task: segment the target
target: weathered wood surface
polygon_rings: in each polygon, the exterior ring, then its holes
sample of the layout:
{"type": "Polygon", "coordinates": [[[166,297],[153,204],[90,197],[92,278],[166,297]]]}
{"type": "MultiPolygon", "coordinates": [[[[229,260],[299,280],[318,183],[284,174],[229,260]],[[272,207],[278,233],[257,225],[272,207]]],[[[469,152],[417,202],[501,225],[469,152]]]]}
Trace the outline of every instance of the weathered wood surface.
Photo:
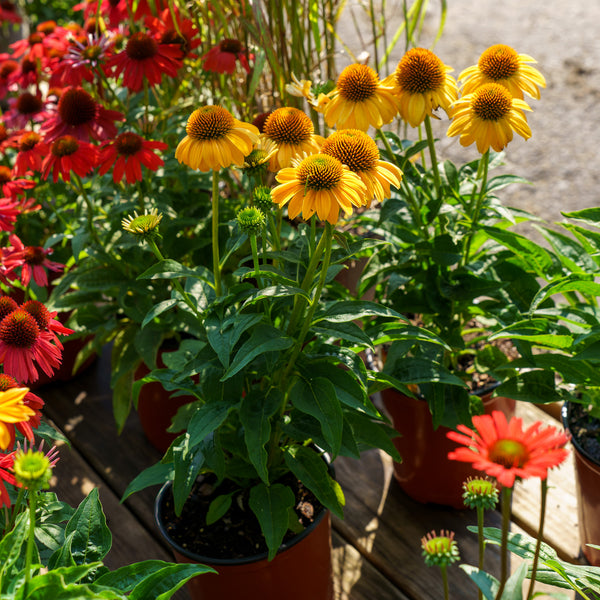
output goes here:
{"type": "MultiPolygon", "coordinates": [[[[426,568],[421,557],[420,540],[428,531],[446,529],[454,530],[460,547],[462,563],[477,564],[476,538],[465,528],[475,523],[475,513],[418,504],[406,496],[393,479],[391,458],[377,451],[364,453],[360,461],[344,458],[335,460],[336,473],[346,495],[345,520],[333,519],[333,555],[337,600],[428,600],[441,598],[441,580],[438,570],[426,568]]],[[[146,441],[136,414],[130,416],[121,435],[117,433],[112,414],[108,355],[103,355],[91,368],[69,383],[49,385],[37,391],[46,402],[45,413],[70,440],[72,449],[61,448],[61,459],[55,471],[55,487],[61,499],[76,505],[92,485],[98,487],[115,543],[106,563],[113,567],[148,558],[169,559],[169,552],[154,523],[153,504],[156,488],[132,496],[123,503],[119,501],[127,485],[139,472],[159,459],[161,455],[146,441]]],[[[574,484],[572,465],[552,472],[548,519],[546,529],[548,541],[559,549],[561,556],[575,561],[579,553],[574,504],[574,484]]],[[[516,524],[529,532],[537,526],[539,498],[535,481],[533,486],[522,484],[514,496],[513,509],[516,524]]],[[[450,597],[466,599],[478,597],[475,588],[463,571],[458,569],[449,569],[450,597]]],[[[534,407],[528,405],[519,411],[527,422],[539,418],[552,419],[534,407]]],[[[497,574],[499,561],[497,550],[491,548],[487,555],[486,569],[497,574]]],[[[488,525],[499,526],[499,515],[493,512],[488,518],[488,525]]],[[[177,600],[187,599],[186,591],[179,590],[177,600]]]]}

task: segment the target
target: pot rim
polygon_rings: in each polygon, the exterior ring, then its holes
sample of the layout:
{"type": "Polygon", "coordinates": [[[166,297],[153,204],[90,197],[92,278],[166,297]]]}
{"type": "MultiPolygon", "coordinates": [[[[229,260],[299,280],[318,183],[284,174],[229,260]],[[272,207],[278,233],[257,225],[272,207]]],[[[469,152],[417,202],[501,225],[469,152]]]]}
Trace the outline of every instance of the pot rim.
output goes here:
{"type": "Polygon", "coordinates": [[[593,457],[588,451],[583,448],[579,442],[573,435],[569,427],[569,421],[568,419],[573,402],[566,400],[561,409],[561,418],[563,425],[564,429],[568,431],[571,434],[570,441],[574,448],[584,457],[593,464],[600,467],[600,461],[593,457]]]}
{"type": "MultiPolygon", "coordinates": [[[[239,558],[231,558],[227,559],[211,557],[195,553],[181,546],[170,537],[162,518],[162,508],[165,498],[170,491],[173,483],[169,481],[162,486],[157,495],[154,507],[154,517],[161,534],[173,549],[184,556],[196,562],[216,566],[230,566],[250,564],[266,560],[269,552],[265,552],[251,556],[239,558]]],[[[324,506],[311,524],[306,527],[303,531],[295,535],[288,541],[283,543],[278,550],[276,556],[297,544],[312,532],[321,522],[329,512],[329,509],[324,506]]]]}

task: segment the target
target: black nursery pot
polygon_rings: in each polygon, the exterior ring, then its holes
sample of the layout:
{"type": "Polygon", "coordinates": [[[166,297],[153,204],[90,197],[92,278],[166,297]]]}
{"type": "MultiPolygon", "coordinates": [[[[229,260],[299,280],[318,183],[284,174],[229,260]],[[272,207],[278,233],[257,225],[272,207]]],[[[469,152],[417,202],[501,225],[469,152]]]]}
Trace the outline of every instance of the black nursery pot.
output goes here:
{"type": "Polygon", "coordinates": [[[166,501],[172,496],[170,481],[161,488],[155,501],[155,518],[161,533],[170,545],[176,560],[181,563],[199,563],[213,567],[218,574],[207,574],[192,579],[187,584],[192,600],[205,600],[242,598],[252,600],[333,600],[333,585],[331,561],[331,531],[330,512],[324,508],[309,526],[282,545],[278,553],[272,561],[268,561],[266,552],[241,558],[222,559],[194,553],[174,541],[167,529],[164,517],[166,501]]]}
{"type": "Polygon", "coordinates": [[[585,427],[583,423],[578,423],[575,415],[576,405],[568,402],[563,405],[562,412],[563,425],[571,434],[571,440],[574,450],[577,493],[579,530],[581,547],[585,557],[593,566],[600,566],[600,550],[589,547],[588,544],[600,545],[600,461],[586,450],[580,438],[578,430],[585,427]]]}

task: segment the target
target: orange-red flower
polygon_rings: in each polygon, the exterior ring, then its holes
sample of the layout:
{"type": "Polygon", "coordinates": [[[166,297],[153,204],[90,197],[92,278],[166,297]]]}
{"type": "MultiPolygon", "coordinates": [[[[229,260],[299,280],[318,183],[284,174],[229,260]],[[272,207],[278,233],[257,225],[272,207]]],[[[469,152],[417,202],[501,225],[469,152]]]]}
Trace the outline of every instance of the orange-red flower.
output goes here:
{"type": "Polygon", "coordinates": [[[38,286],[44,287],[48,285],[47,270],[58,272],[63,271],[64,265],[48,259],[48,255],[52,253],[52,248],[45,249],[38,246],[25,246],[16,234],[9,235],[10,246],[6,247],[2,249],[2,259],[3,265],[7,270],[11,271],[19,267],[21,268],[20,280],[24,286],[28,286],[32,278],[38,286]]]}
{"type": "Polygon", "coordinates": [[[233,74],[236,66],[236,60],[238,60],[246,72],[250,74],[250,69],[246,55],[246,51],[239,40],[227,38],[222,40],[215,46],[202,56],[203,66],[203,70],[221,73],[233,74]]]}
{"type": "Polygon", "coordinates": [[[40,136],[37,132],[31,131],[27,131],[19,138],[18,151],[13,171],[16,176],[23,176],[30,170],[39,172],[42,168],[43,159],[48,155],[49,149],[49,145],[42,141],[40,136]]]}
{"type": "Polygon", "coordinates": [[[474,430],[459,424],[457,428],[461,433],[451,431],[446,434],[448,438],[465,446],[459,447],[448,455],[449,459],[472,463],[473,467],[496,479],[503,486],[512,488],[517,478],[522,479],[532,477],[546,478],[548,469],[555,467],[564,461],[568,453],[564,447],[569,438],[566,434],[551,426],[546,427],[540,422],[536,422],[524,430],[522,419],[513,416],[509,422],[501,411],[495,411],[490,415],[473,416],[474,430]]]}
{"type": "Polygon", "coordinates": [[[64,181],[69,182],[71,170],[82,178],[95,168],[98,158],[98,154],[96,148],[87,142],[81,141],[70,135],[65,135],[55,140],[52,144],[49,152],[42,165],[42,178],[47,179],[51,173],[55,184],[61,174],[64,181]]]}
{"type": "Polygon", "coordinates": [[[110,58],[106,64],[114,68],[113,74],[117,78],[122,72],[123,76],[123,85],[133,92],[141,91],[145,80],[150,86],[161,83],[163,73],[173,78],[177,76],[177,72],[182,66],[181,59],[183,55],[180,46],[176,44],[159,44],[151,35],[141,32],[137,32],[130,37],[123,51],[110,58]]]}

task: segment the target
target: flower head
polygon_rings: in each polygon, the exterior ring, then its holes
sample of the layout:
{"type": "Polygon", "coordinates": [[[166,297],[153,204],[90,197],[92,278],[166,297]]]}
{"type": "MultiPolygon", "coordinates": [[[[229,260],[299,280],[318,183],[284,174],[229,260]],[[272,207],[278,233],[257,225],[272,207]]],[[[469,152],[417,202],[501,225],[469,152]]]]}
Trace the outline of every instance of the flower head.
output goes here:
{"type": "Polygon", "coordinates": [[[338,222],[340,207],[347,217],[352,214],[353,208],[365,205],[366,186],[356,174],[352,172],[336,158],[325,154],[314,154],[307,157],[295,167],[284,168],[276,175],[276,179],[280,184],[272,190],[273,201],[281,207],[289,202],[288,213],[290,218],[294,220],[300,213],[306,221],[316,212],[318,218],[334,225],[338,222]]]}
{"type": "Polygon", "coordinates": [[[127,183],[131,184],[142,180],[142,165],[153,171],[164,165],[164,161],[154,153],[154,150],[165,150],[169,147],[167,143],[147,140],[133,132],[125,132],[118,135],[114,141],[105,142],[100,152],[99,163],[99,173],[103,175],[113,168],[113,181],[118,184],[125,176],[127,183]]]}
{"type": "Polygon", "coordinates": [[[175,156],[180,163],[184,163],[194,169],[205,172],[229,167],[233,165],[240,166],[244,165],[245,157],[249,155],[258,138],[258,130],[253,125],[236,120],[224,107],[209,105],[196,110],[190,115],[186,127],[187,134],[177,147],[175,156]]]}
{"type": "Polygon", "coordinates": [[[161,83],[163,74],[175,78],[182,65],[181,59],[183,55],[180,46],[176,44],[160,44],[150,35],[143,32],[137,32],[131,36],[123,50],[109,59],[106,64],[114,69],[114,77],[123,74],[123,85],[135,93],[141,90],[145,81],[152,86],[161,83]]]}
{"type": "Polygon", "coordinates": [[[47,375],[51,376],[56,368],[60,367],[61,357],[61,350],[52,343],[56,335],[49,331],[42,331],[34,317],[22,308],[18,308],[0,321],[0,360],[3,364],[4,372],[23,382],[36,381],[39,376],[35,364],[36,362],[47,375]]]}
{"type": "Polygon", "coordinates": [[[239,226],[242,232],[248,235],[256,235],[260,233],[264,227],[265,223],[265,214],[258,208],[254,206],[241,209],[237,214],[236,219],[239,226]]]}
{"type": "Polygon", "coordinates": [[[18,152],[15,163],[14,170],[15,175],[22,176],[26,174],[29,170],[41,172],[43,159],[46,157],[49,151],[49,146],[41,140],[41,136],[36,132],[32,131],[28,131],[21,135],[19,139],[18,152]]]}
{"type": "Polygon", "coordinates": [[[9,447],[14,440],[14,424],[26,421],[36,412],[24,402],[24,398],[29,390],[25,387],[18,387],[9,389],[5,391],[0,391],[0,449],[5,449],[9,447]]]}
{"type": "MultiPolygon", "coordinates": [[[[24,404],[34,412],[26,421],[20,421],[13,424],[7,423],[11,440],[8,447],[13,447],[15,436],[15,428],[22,433],[25,438],[31,442],[34,438],[33,430],[39,426],[41,421],[41,411],[44,406],[44,401],[38,396],[28,390],[23,399],[24,404]]],[[[22,387],[17,382],[14,378],[6,374],[0,374],[0,392],[4,392],[8,390],[22,387]]]]}
{"type": "Polygon", "coordinates": [[[236,63],[238,59],[246,72],[250,74],[250,69],[246,55],[246,51],[240,41],[236,39],[227,38],[222,40],[215,46],[202,56],[203,70],[221,73],[234,74],[236,63]]]}
{"type": "Polygon", "coordinates": [[[432,112],[441,107],[450,115],[452,103],[458,98],[458,91],[455,79],[447,73],[454,70],[447,66],[431,51],[423,48],[414,48],[407,51],[398,64],[394,73],[386,78],[382,83],[391,86],[398,99],[398,111],[402,119],[407,122],[413,127],[417,127],[425,120],[426,116],[434,116],[432,112]]]}
{"type": "Polygon", "coordinates": [[[526,140],[532,135],[523,110],[532,110],[524,101],[517,98],[513,98],[507,88],[497,83],[486,83],[477,88],[473,93],[463,97],[455,103],[454,108],[453,120],[447,132],[448,137],[460,135],[459,141],[462,146],[467,146],[476,141],[478,151],[483,154],[491,147],[496,151],[501,151],[513,139],[513,132],[519,133],[526,140]]]}
{"type": "Polygon", "coordinates": [[[434,530],[422,538],[421,542],[422,554],[427,566],[436,566],[445,567],[461,559],[460,558],[457,544],[454,538],[454,532],[441,530],[439,537],[434,530]]]}
{"type": "Polygon", "coordinates": [[[489,510],[493,510],[496,506],[498,502],[498,489],[494,481],[486,477],[469,477],[463,484],[463,498],[465,505],[469,508],[480,508],[489,510]]]}
{"type": "Polygon", "coordinates": [[[273,202],[270,188],[266,186],[258,186],[253,190],[252,197],[252,201],[253,205],[260,209],[263,213],[268,214],[271,210],[273,206],[273,202]]]}
{"type": "Polygon", "coordinates": [[[36,246],[25,246],[19,238],[13,233],[9,238],[11,246],[2,250],[3,265],[12,271],[16,268],[21,267],[21,274],[20,278],[21,282],[24,286],[28,286],[32,278],[38,286],[43,287],[48,285],[47,269],[54,272],[62,272],[64,265],[48,259],[48,255],[52,254],[52,249],[46,249],[36,246]]]}
{"type": "Polygon", "coordinates": [[[490,47],[482,53],[477,64],[466,69],[459,75],[459,81],[464,82],[462,91],[463,95],[468,95],[485,83],[497,83],[506,87],[514,98],[523,99],[523,92],[535,99],[540,99],[540,87],[545,87],[546,83],[542,74],[536,69],[528,64],[537,62],[531,57],[524,54],[519,54],[511,47],[501,44],[497,44],[490,47]]]}
{"type": "Polygon", "coordinates": [[[42,124],[41,131],[45,141],[52,141],[62,136],[69,135],[81,141],[87,141],[91,138],[98,140],[113,138],[117,135],[117,129],[113,121],[124,121],[122,113],[104,108],[101,104],[97,103],[88,92],[80,87],[69,87],[63,91],[58,102],[56,111],[46,122],[42,124]]]}
{"type": "Polygon", "coordinates": [[[265,121],[263,133],[261,137],[261,148],[271,155],[269,163],[269,169],[274,172],[286,167],[290,167],[294,158],[302,158],[307,155],[319,152],[322,138],[314,134],[314,126],[308,115],[299,109],[291,107],[282,107],[272,112],[265,121]]]}
{"type": "Polygon", "coordinates": [[[446,434],[448,438],[462,445],[448,455],[449,459],[472,463],[474,469],[484,472],[491,477],[495,477],[500,484],[506,487],[513,487],[516,479],[532,477],[546,478],[548,469],[555,467],[565,460],[568,453],[564,447],[568,440],[568,435],[552,427],[542,428],[542,422],[536,422],[524,430],[522,419],[514,417],[508,422],[505,415],[499,411],[495,411],[490,415],[479,415],[473,417],[474,430],[459,424],[457,428],[461,433],[451,431],[446,434]]]}
{"type": "Polygon", "coordinates": [[[35,490],[48,489],[52,471],[50,460],[43,452],[29,448],[28,450],[17,450],[14,457],[13,471],[17,482],[28,490],[35,490]]]}
{"type": "Polygon", "coordinates": [[[71,171],[82,177],[86,175],[95,168],[98,158],[98,152],[92,144],[78,139],[70,135],[65,135],[58,138],[52,142],[49,153],[44,160],[42,166],[42,176],[45,180],[52,174],[53,181],[57,182],[60,174],[65,182],[69,182],[71,171]]]}
{"type": "Polygon", "coordinates": [[[159,214],[157,209],[153,208],[150,212],[146,211],[142,215],[138,215],[134,210],[134,216],[128,216],[122,220],[122,226],[124,230],[135,235],[144,238],[159,236],[158,228],[162,218],[162,214],[159,214]]]}
{"type": "Polygon", "coordinates": [[[374,197],[381,202],[391,194],[391,185],[399,189],[402,177],[401,169],[391,163],[380,160],[379,150],[373,139],[361,130],[353,129],[345,129],[333,133],[323,142],[322,153],[333,156],[358,175],[367,188],[366,205],[369,206],[374,197]]]}
{"type": "Polygon", "coordinates": [[[338,78],[336,86],[333,91],[328,94],[330,101],[324,104],[323,111],[326,124],[330,127],[358,129],[366,132],[370,125],[378,129],[392,120],[398,111],[397,103],[391,87],[381,83],[377,74],[371,67],[363,64],[352,64],[345,68],[338,78]]]}

